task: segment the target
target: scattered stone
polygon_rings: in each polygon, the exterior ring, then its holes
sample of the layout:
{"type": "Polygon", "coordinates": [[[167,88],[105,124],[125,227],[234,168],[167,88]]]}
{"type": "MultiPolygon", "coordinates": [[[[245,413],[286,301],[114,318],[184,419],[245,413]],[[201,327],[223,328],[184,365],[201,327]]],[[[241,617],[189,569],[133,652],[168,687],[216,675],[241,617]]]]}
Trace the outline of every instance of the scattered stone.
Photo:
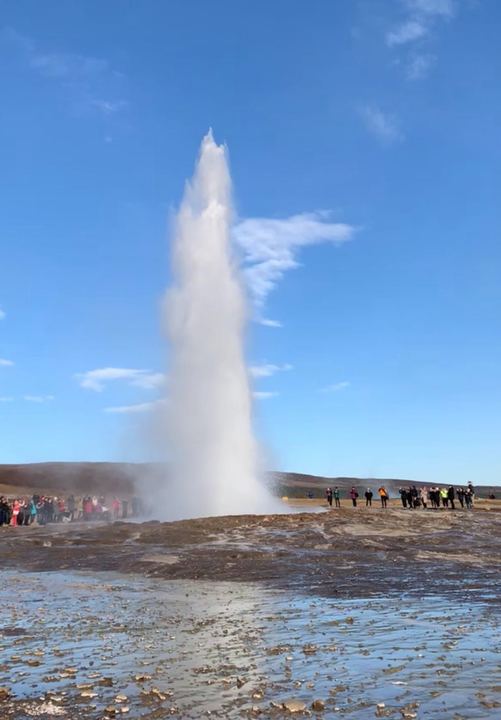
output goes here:
{"type": "Polygon", "coordinates": [[[306,705],[303,701],[295,699],[290,699],[292,700],[287,700],[282,703],[282,708],[286,710],[291,713],[298,713],[306,711],[306,705]]]}
{"type": "Polygon", "coordinates": [[[80,693],[80,697],[84,698],[85,699],[92,699],[96,697],[97,697],[98,694],[89,690],[85,690],[80,693]]]}
{"type": "Polygon", "coordinates": [[[314,700],[311,706],[312,710],[316,711],[317,712],[321,712],[325,710],[325,702],[319,699],[315,699],[317,700],[314,700]]]}
{"type": "Polygon", "coordinates": [[[306,654],[314,654],[317,652],[318,648],[316,645],[312,644],[305,644],[303,647],[303,653],[306,654]]]}
{"type": "Polygon", "coordinates": [[[0,701],[6,700],[10,698],[11,696],[11,692],[8,688],[4,687],[0,687],[0,701]]]}
{"type": "Polygon", "coordinates": [[[102,677],[98,682],[99,687],[100,686],[107,687],[112,687],[113,685],[113,679],[110,677],[102,677]]]}
{"type": "Polygon", "coordinates": [[[150,680],[151,680],[151,675],[143,674],[137,674],[136,676],[135,674],[134,680],[137,682],[144,682],[150,680]]]}

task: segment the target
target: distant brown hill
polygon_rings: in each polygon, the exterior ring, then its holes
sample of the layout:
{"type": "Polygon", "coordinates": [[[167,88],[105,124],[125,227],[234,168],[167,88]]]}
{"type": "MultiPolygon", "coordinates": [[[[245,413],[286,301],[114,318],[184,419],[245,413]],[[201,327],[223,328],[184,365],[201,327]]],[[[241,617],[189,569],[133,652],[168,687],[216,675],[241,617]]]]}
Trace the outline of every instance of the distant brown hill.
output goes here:
{"type": "MultiPolygon", "coordinates": [[[[273,483],[279,493],[291,497],[302,497],[310,492],[315,496],[323,495],[327,487],[338,487],[346,494],[354,485],[362,496],[366,488],[370,488],[375,492],[379,486],[384,485],[391,496],[398,496],[398,488],[413,485],[420,487],[433,485],[441,487],[450,485],[447,483],[433,483],[408,479],[388,478],[332,477],[317,476],[287,472],[269,472],[273,483]]],[[[488,497],[491,493],[501,498],[501,487],[497,486],[478,485],[474,483],[475,491],[479,497],[488,497]]]]}
{"type": "MultiPolygon", "coordinates": [[[[145,463],[83,462],[55,462],[12,465],[0,465],[0,492],[9,493],[26,493],[36,491],[53,494],[60,493],[92,493],[132,495],[141,482],[158,473],[167,474],[164,468],[155,464],[145,463]]],[[[355,484],[361,495],[365,487],[371,487],[374,491],[383,483],[392,496],[397,495],[399,487],[414,484],[418,487],[431,483],[406,479],[388,478],[327,477],[287,472],[272,472],[268,473],[269,483],[277,494],[293,497],[305,497],[309,492],[318,497],[323,497],[326,486],[337,486],[345,493],[355,484]]],[[[492,493],[501,497],[501,487],[480,485],[475,485],[475,490],[480,497],[487,497],[492,493]]]]}

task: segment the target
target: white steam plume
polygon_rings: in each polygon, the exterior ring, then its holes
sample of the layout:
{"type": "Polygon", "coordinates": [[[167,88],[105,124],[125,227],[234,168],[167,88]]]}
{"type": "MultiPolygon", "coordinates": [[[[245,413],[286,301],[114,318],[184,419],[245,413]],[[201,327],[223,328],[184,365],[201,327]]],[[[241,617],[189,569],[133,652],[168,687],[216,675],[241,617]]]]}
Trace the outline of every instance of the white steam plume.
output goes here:
{"type": "Polygon", "coordinates": [[[259,478],[258,450],[252,427],[252,397],[243,348],[243,336],[247,313],[240,275],[231,251],[230,229],[232,220],[231,181],[224,147],[216,145],[210,132],[203,140],[197,167],[192,182],[187,184],[183,201],[177,217],[173,247],[173,285],[166,295],[166,329],[170,343],[169,400],[166,406],[169,477],[166,513],[170,519],[215,515],[272,512],[282,509],[278,500],[273,499],[259,478]]]}

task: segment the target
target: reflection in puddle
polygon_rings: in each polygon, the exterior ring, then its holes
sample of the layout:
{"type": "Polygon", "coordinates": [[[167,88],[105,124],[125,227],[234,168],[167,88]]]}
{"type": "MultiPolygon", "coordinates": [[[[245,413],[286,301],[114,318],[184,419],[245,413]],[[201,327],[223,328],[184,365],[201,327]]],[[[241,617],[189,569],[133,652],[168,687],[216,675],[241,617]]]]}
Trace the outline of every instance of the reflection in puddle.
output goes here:
{"type": "Polygon", "coordinates": [[[293,595],[246,583],[148,580],[109,574],[94,576],[75,573],[24,574],[5,572],[0,594],[2,621],[0,628],[0,685],[13,693],[11,699],[1,701],[2,718],[50,717],[85,718],[123,717],[138,718],[199,718],[210,711],[212,717],[282,716],[281,703],[294,698],[310,708],[315,699],[325,703],[324,717],[346,716],[361,720],[372,717],[486,718],[501,717],[500,648],[495,645],[500,630],[496,606],[478,603],[469,606],[435,596],[420,599],[384,598],[345,601],[293,595]]]}

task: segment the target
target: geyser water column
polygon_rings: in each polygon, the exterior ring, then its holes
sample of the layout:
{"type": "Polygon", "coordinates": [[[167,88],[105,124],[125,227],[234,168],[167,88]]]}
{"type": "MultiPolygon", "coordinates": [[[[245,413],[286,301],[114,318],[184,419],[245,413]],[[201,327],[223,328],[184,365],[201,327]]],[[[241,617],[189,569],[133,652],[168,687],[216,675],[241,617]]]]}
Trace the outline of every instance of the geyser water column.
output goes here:
{"type": "Polygon", "coordinates": [[[259,479],[257,446],[252,429],[252,395],[244,356],[243,337],[247,314],[245,298],[237,265],[232,253],[230,230],[232,221],[231,180],[224,146],[217,146],[210,131],[202,142],[199,159],[192,182],[188,183],[176,221],[172,252],[173,285],[167,292],[166,324],[170,345],[169,394],[166,407],[169,473],[169,488],[166,511],[171,518],[267,512],[279,509],[279,502],[273,498],[259,479]]]}

